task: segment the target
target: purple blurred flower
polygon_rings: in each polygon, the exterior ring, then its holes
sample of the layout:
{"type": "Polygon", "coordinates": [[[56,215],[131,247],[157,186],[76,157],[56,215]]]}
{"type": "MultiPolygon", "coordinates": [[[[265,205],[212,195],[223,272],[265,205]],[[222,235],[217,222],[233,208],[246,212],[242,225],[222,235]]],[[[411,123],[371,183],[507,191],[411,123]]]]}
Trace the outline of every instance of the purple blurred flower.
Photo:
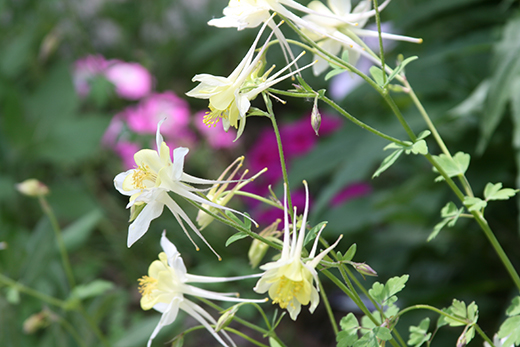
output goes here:
{"type": "Polygon", "coordinates": [[[115,91],[120,97],[132,100],[140,99],[150,93],[152,88],[152,76],[148,70],[138,63],[130,63],[117,60],[111,60],[109,65],[105,70],[105,75],[107,79],[115,85],[115,91]]]}
{"type": "Polygon", "coordinates": [[[260,134],[257,140],[250,150],[246,157],[248,158],[250,167],[252,172],[257,172],[267,167],[268,171],[262,175],[263,179],[268,181],[268,184],[274,184],[282,177],[282,173],[279,156],[278,148],[274,132],[269,128],[265,128],[260,134]]]}
{"type": "MultiPolygon", "coordinates": [[[[319,131],[320,135],[328,135],[338,130],[343,124],[343,119],[337,116],[323,113],[322,115],[321,113],[321,124],[320,129],[319,131]]],[[[309,114],[309,118],[311,117],[309,114]]],[[[310,119],[309,122],[310,124],[310,119]]]]}
{"type": "Polygon", "coordinates": [[[347,201],[355,198],[368,195],[372,192],[372,187],[368,184],[363,182],[354,183],[349,185],[336,194],[331,200],[331,205],[334,207],[340,206],[347,201]]]}
{"type": "Polygon", "coordinates": [[[135,168],[134,154],[140,150],[141,146],[135,143],[130,142],[126,141],[119,141],[113,148],[117,155],[118,154],[122,161],[124,168],[127,170],[135,168]]]}
{"type": "Polygon", "coordinates": [[[95,76],[102,75],[108,64],[104,57],[100,55],[89,55],[85,57],[78,60],[74,63],[73,74],[72,78],[75,89],[78,94],[82,97],[87,96],[90,91],[90,82],[95,76]]]}
{"type": "Polygon", "coordinates": [[[136,106],[127,108],[124,112],[126,120],[130,129],[136,133],[147,134],[155,134],[158,122],[165,119],[161,126],[161,133],[166,137],[174,138],[183,136],[188,127],[190,118],[190,113],[188,103],[170,91],[162,93],[154,93],[139,102],[136,106]]]}
{"type": "Polygon", "coordinates": [[[280,128],[280,134],[282,141],[285,156],[290,159],[296,156],[304,154],[312,150],[317,141],[317,137],[313,129],[309,117],[303,117],[302,119],[296,122],[282,125],[280,128]]]}
{"type": "Polygon", "coordinates": [[[123,117],[121,113],[115,115],[112,119],[103,136],[101,142],[105,146],[110,147],[114,147],[118,141],[118,139],[122,132],[124,128],[124,122],[123,117]]]}
{"type": "Polygon", "coordinates": [[[215,149],[230,148],[235,147],[239,141],[233,142],[236,137],[236,132],[233,128],[229,128],[227,132],[220,126],[213,126],[209,127],[203,123],[203,119],[207,111],[201,111],[195,114],[195,125],[198,130],[203,136],[207,141],[211,147],[215,149]]]}

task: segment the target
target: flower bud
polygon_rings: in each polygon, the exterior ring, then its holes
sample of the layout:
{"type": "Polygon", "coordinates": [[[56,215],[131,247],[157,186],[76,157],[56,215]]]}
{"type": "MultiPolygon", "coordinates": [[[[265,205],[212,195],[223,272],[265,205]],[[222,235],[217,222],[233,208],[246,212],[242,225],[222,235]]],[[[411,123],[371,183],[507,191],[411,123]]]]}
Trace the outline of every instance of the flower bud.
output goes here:
{"type": "MultiPolygon", "coordinates": [[[[253,239],[252,243],[248,252],[248,256],[250,264],[252,268],[256,268],[259,264],[265,255],[268,249],[269,249],[269,245],[257,239],[253,239]]],[[[267,239],[274,240],[281,234],[277,230],[278,225],[281,221],[281,219],[277,219],[276,221],[266,228],[259,233],[259,235],[267,239]]]]}
{"type": "Polygon", "coordinates": [[[318,106],[318,97],[316,97],[314,101],[313,110],[312,108],[311,117],[311,125],[317,136],[319,136],[319,129],[321,125],[321,114],[319,113],[318,106]]]}
{"type": "Polygon", "coordinates": [[[0,243],[0,250],[4,250],[8,248],[8,246],[7,242],[3,241],[1,242],[0,243]]]}
{"type": "Polygon", "coordinates": [[[215,329],[216,333],[228,326],[232,321],[241,304],[238,304],[233,306],[229,309],[222,315],[220,317],[217,322],[215,329]]]}
{"type": "Polygon", "coordinates": [[[371,268],[368,264],[362,263],[358,263],[352,262],[350,263],[360,274],[368,276],[377,276],[377,272],[371,268]]]}
{"type": "Polygon", "coordinates": [[[23,331],[27,334],[33,334],[38,330],[42,329],[46,327],[50,324],[50,316],[49,311],[45,310],[38,313],[32,315],[25,320],[23,324],[23,331]]]}
{"type": "Polygon", "coordinates": [[[39,181],[35,179],[28,179],[20,183],[16,184],[16,189],[21,193],[27,196],[34,197],[44,196],[48,194],[49,190],[47,186],[39,181]]]}

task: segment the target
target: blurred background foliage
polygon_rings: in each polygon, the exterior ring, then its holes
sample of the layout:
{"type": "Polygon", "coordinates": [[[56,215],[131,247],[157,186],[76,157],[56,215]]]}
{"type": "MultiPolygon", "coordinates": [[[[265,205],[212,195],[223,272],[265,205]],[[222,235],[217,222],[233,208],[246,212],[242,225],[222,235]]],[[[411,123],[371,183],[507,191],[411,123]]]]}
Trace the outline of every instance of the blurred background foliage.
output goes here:
{"type": "MultiPolygon", "coordinates": [[[[0,0],[0,219],[0,240],[8,246],[0,252],[0,272],[21,283],[58,298],[67,299],[69,290],[49,221],[35,200],[21,195],[15,191],[15,183],[34,177],[50,186],[49,201],[61,224],[77,282],[82,285],[100,279],[112,282],[114,286],[101,296],[85,299],[86,308],[114,346],[144,346],[160,315],[140,310],[136,279],[144,275],[159,251],[159,234],[163,228],[182,253],[190,273],[205,275],[228,276],[251,273],[244,251],[251,241],[241,240],[226,248],[223,244],[233,231],[215,222],[203,233],[225,260],[219,263],[205,247],[197,253],[170,214],[166,213],[153,223],[147,235],[130,249],[126,248],[128,210],[123,209],[127,201],[113,189],[113,177],[124,169],[119,158],[101,145],[101,139],[113,116],[131,103],[117,98],[108,83],[94,84],[88,98],[78,97],[71,78],[74,61],[90,54],[140,63],[153,73],[155,91],[171,90],[181,97],[195,85],[190,80],[197,72],[225,75],[232,71],[250,45],[257,31],[212,28],[205,24],[211,17],[220,17],[225,0],[159,0],[151,2],[124,0],[10,0],[0,0]]],[[[439,307],[448,306],[453,298],[478,302],[482,327],[491,336],[498,328],[513,292],[510,279],[475,222],[462,220],[427,244],[426,239],[440,218],[440,208],[455,197],[444,184],[436,182],[427,162],[419,157],[405,157],[377,179],[370,178],[384,156],[385,142],[344,121],[339,131],[319,138],[310,152],[289,162],[291,187],[301,189],[301,179],[309,180],[312,195],[311,222],[329,221],[324,236],[333,241],[340,233],[345,236],[338,249],[344,251],[354,242],[359,246],[355,261],[368,262],[379,274],[378,282],[407,272],[411,278],[400,298],[400,305],[427,303],[439,307]],[[332,197],[347,186],[360,182],[370,184],[370,193],[331,206],[332,197]]],[[[399,44],[386,54],[391,65],[399,53],[420,58],[407,67],[406,75],[432,117],[452,152],[463,151],[473,155],[468,175],[478,196],[487,182],[503,182],[506,187],[520,186],[520,16],[517,2],[505,0],[395,0],[383,11],[382,20],[391,22],[395,32],[425,39],[423,45],[399,44]]],[[[75,345],[58,316],[75,326],[88,346],[100,345],[81,317],[44,304],[38,300],[5,287],[0,288],[0,346],[71,346],[75,345]],[[24,320],[43,310],[53,310],[49,326],[33,333],[23,332],[24,320]]],[[[236,157],[264,139],[260,136],[269,121],[255,117],[249,122],[241,143],[232,149],[217,152],[202,142],[189,154],[186,172],[213,180],[236,157]]],[[[347,111],[376,128],[405,140],[405,134],[379,96],[367,86],[361,85],[337,100],[347,111]]],[[[326,320],[322,306],[312,317],[305,308],[297,323],[285,320],[281,334],[287,344],[335,346],[331,327],[315,324],[326,320]]],[[[486,211],[487,218],[514,264],[519,268],[517,207],[513,201],[493,203],[486,211]]],[[[313,103],[289,99],[287,105],[275,105],[280,123],[290,123],[308,116],[313,103]]],[[[426,128],[406,94],[393,95],[417,134],[426,128]]],[[[192,322],[180,318],[165,330],[153,345],[169,340],[192,322]]],[[[251,289],[255,282],[241,282],[232,287],[213,286],[209,289],[241,292],[243,297],[256,297],[251,289]]],[[[332,291],[331,299],[338,318],[352,310],[347,299],[332,291]]],[[[332,87],[329,82],[310,76],[310,71],[303,76],[315,89],[332,87]]],[[[418,324],[420,315],[411,314],[402,318],[401,333],[406,336],[408,324],[418,324]]],[[[187,346],[197,343],[216,344],[210,337],[190,335],[186,339],[187,346]]],[[[457,332],[440,334],[434,345],[443,346],[457,338],[457,332]]],[[[202,100],[188,100],[194,113],[208,105],[202,100]]],[[[284,66],[279,53],[272,52],[268,61],[284,66]]],[[[241,314],[254,320],[252,311],[242,309],[241,314]]],[[[196,211],[188,204],[183,204],[192,218],[196,211]]],[[[430,152],[439,153],[433,142],[429,140],[430,152]]],[[[246,208],[237,201],[234,207],[246,208]]]]}

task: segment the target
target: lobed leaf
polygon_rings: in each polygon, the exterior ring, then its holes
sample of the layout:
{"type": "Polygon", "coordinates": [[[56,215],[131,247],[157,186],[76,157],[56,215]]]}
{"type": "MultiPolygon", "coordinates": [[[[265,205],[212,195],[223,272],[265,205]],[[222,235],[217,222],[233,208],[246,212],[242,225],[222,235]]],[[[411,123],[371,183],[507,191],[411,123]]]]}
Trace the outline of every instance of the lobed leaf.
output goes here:
{"type": "Polygon", "coordinates": [[[519,190],[512,189],[510,188],[506,188],[502,189],[502,183],[498,182],[500,183],[495,184],[489,183],[486,186],[484,190],[484,196],[486,200],[486,201],[493,200],[508,200],[509,198],[514,196],[519,190]]]}
{"type": "Polygon", "coordinates": [[[428,333],[428,330],[430,322],[430,318],[425,318],[420,322],[419,326],[409,326],[410,336],[407,342],[408,345],[416,347],[419,347],[429,340],[431,336],[431,333],[428,333]]]}

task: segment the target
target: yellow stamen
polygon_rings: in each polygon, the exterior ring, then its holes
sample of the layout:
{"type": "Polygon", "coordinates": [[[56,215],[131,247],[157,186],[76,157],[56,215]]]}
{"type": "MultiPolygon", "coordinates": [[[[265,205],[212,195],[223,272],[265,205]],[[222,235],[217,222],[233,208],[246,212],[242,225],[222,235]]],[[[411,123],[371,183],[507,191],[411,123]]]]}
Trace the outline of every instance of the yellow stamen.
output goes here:
{"type": "Polygon", "coordinates": [[[142,296],[146,296],[151,295],[151,294],[156,287],[158,280],[154,278],[147,276],[143,276],[142,278],[138,279],[139,287],[138,289],[142,296]]]}
{"type": "Polygon", "coordinates": [[[152,172],[149,167],[150,166],[144,165],[143,165],[135,169],[132,175],[132,179],[134,187],[138,189],[145,189],[146,187],[144,184],[144,180],[149,180],[153,182],[155,182],[157,177],[156,173],[152,172]]]}
{"type": "Polygon", "coordinates": [[[289,279],[284,276],[283,275],[279,281],[279,284],[277,290],[273,299],[273,304],[278,303],[281,308],[285,309],[289,304],[294,305],[291,303],[293,299],[299,292],[303,287],[303,281],[293,281],[289,279]]]}
{"type": "Polygon", "coordinates": [[[226,110],[222,110],[214,109],[211,105],[209,106],[210,110],[210,111],[206,112],[204,117],[203,119],[203,123],[209,127],[214,126],[219,122],[220,118],[227,118],[227,114],[229,109],[229,106],[226,110]]]}

